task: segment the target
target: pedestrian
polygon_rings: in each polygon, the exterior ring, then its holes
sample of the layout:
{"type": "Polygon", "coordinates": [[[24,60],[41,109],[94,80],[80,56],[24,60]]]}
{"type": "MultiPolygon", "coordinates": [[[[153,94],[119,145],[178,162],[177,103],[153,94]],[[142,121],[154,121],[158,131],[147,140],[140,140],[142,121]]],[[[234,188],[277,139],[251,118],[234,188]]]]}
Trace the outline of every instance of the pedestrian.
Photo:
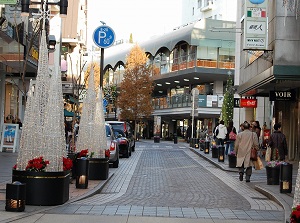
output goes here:
{"type": "Polygon", "coordinates": [[[276,123],[275,125],[274,123],[274,129],[275,131],[271,134],[269,142],[269,146],[270,146],[272,150],[271,155],[271,160],[277,160],[284,161],[286,156],[288,152],[287,145],[286,137],[285,136],[281,131],[281,125],[280,123],[276,123]]]}
{"type": "Polygon", "coordinates": [[[238,133],[242,132],[244,130],[244,126],[242,122],[240,125],[239,131],[238,129],[238,133]]]}
{"type": "Polygon", "coordinates": [[[186,140],[189,144],[191,138],[192,132],[192,127],[193,126],[189,125],[186,132],[186,140]]]}
{"type": "Polygon", "coordinates": [[[227,154],[231,152],[234,150],[234,143],[236,139],[236,135],[237,135],[236,129],[233,125],[233,121],[230,121],[227,127],[226,142],[225,151],[225,155],[229,155],[227,154]]]}
{"type": "Polygon", "coordinates": [[[244,131],[238,133],[235,143],[234,148],[237,158],[237,163],[236,167],[240,168],[239,169],[239,180],[243,182],[243,176],[245,171],[246,175],[246,182],[250,182],[250,178],[252,174],[252,169],[253,163],[250,159],[251,152],[251,148],[254,147],[257,151],[258,149],[258,142],[257,135],[250,131],[250,125],[247,121],[243,124],[244,126],[244,131]]]}
{"type": "Polygon", "coordinates": [[[225,121],[221,120],[219,125],[217,126],[215,130],[215,134],[217,139],[217,145],[221,145],[224,146],[224,142],[226,137],[227,132],[227,128],[224,124],[224,122],[225,121]]]}
{"type": "Polygon", "coordinates": [[[253,121],[251,127],[252,127],[252,131],[255,132],[256,132],[258,139],[260,142],[261,130],[261,129],[259,121],[253,121]]]}
{"type": "Polygon", "coordinates": [[[217,139],[216,134],[216,128],[218,127],[219,123],[220,122],[216,122],[216,124],[213,130],[213,139],[216,140],[217,139]]]}

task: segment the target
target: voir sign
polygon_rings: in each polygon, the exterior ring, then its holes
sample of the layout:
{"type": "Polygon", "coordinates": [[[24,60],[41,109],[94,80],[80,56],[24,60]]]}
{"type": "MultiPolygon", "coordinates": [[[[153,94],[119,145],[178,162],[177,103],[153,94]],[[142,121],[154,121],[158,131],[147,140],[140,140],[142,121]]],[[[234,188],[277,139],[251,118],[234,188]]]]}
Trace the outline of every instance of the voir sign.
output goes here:
{"type": "Polygon", "coordinates": [[[269,100],[272,101],[295,101],[296,99],[296,92],[294,90],[290,90],[288,91],[270,91],[269,96],[269,100]]]}

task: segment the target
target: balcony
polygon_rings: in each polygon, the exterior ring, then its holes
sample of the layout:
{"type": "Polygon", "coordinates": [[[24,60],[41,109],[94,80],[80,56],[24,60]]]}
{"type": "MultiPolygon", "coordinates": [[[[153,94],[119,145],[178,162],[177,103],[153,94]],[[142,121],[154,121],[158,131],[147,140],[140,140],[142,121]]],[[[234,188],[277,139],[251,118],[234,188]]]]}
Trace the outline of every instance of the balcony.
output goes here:
{"type": "Polygon", "coordinates": [[[201,13],[202,12],[206,12],[213,9],[213,2],[212,1],[208,1],[206,5],[205,6],[200,8],[201,13]]]}

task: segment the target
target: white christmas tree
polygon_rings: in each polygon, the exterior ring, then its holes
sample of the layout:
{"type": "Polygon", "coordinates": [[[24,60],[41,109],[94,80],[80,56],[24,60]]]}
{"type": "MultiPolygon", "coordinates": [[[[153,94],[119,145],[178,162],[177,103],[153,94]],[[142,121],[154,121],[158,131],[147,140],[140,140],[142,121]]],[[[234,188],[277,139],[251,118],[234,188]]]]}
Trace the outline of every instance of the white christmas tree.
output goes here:
{"type": "Polygon", "coordinates": [[[38,69],[33,96],[30,88],[24,120],[24,125],[20,142],[20,147],[17,160],[17,170],[25,170],[28,161],[34,158],[42,156],[45,160],[49,160],[50,163],[46,170],[49,171],[61,171],[63,167],[62,159],[65,154],[65,149],[63,123],[62,87],[61,83],[59,70],[57,70],[55,74],[49,75],[48,50],[46,39],[45,22],[46,18],[46,14],[44,12],[42,22],[43,20],[41,39],[39,49],[39,58],[38,69]]]}
{"type": "Polygon", "coordinates": [[[18,156],[17,161],[17,169],[20,170],[25,170],[27,164],[28,159],[35,156],[34,155],[36,152],[33,146],[33,138],[34,136],[31,131],[31,126],[33,122],[33,111],[33,89],[32,80],[30,80],[29,89],[27,96],[26,107],[23,124],[21,137],[20,140],[20,144],[18,156]]]}
{"type": "Polygon", "coordinates": [[[95,134],[99,137],[95,137],[95,143],[94,141],[95,148],[96,149],[92,151],[98,156],[96,157],[104,158],[105,156],[105,149],[107,149],[106,135],[105,120],[104,115],[103,100],[102,93],[102,89],[103,88],[99,87],[97,100],[96,100],[95,119],[95,134]]]}
{"type": "MultiPolygon", "coordinates": [[[[88,149],[90,151],[88,152],[93,152],[95,148],[94,147],[93,149],[95,140],[94,138],[98,137],[94,131],[95,121],[96,98],[95,86],[94,81],[94,70],[92,66],[90,72],[90,73],[88,81],[88,87],[85,99],[83,101],[82,113],[80,122],[80,126],[79,130],[78,139],[76,145],[76,149],[78,153],[82,150],[88,149]]],[[[95,156],[97,155],[95,152],[95,156]]]]}
{"type": "Polygon", "coordinates": [[[63,171],[63,161],[62,157],[66,157],[65,141],[64,134],[64,130],[63,103],[62,84],[61,79],[60,70],[52,72],[50,84],[48,102],[46,107],[45,118],[45,125],[47,128],[44,132],[45,142],[47,150],[43,152],[45,159],[49,160],[49,164],[47,167],[47,171],[63,171]]]}
{"type": "Polygon", "coordinates": [[[293,207],[298,207],[296,206],[300,204],[300,161],[299,163],[298,173],[297,175],[295,189],[293,203],[293,207]]]}

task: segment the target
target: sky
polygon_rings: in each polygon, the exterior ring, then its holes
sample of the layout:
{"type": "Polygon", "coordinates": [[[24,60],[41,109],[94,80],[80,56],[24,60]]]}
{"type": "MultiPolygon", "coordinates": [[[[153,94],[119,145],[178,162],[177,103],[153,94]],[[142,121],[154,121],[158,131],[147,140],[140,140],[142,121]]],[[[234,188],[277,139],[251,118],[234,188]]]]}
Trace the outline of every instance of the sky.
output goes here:
{"type": "Polygon", "coordinates": [[[181,25],[181,8],[182,0],[89,0],[88,17],[88,48],[91,49],[91,45],[96,46],[93,42],[92,37],[93,32],[97,27],[102,25],[100,21],[104,21],[107,25],[113,29],[117,40],[126,39],[127,41],[132,33],[134,43],[149,39],[153,36],[169,32],[174,28],[181,25]]]}

